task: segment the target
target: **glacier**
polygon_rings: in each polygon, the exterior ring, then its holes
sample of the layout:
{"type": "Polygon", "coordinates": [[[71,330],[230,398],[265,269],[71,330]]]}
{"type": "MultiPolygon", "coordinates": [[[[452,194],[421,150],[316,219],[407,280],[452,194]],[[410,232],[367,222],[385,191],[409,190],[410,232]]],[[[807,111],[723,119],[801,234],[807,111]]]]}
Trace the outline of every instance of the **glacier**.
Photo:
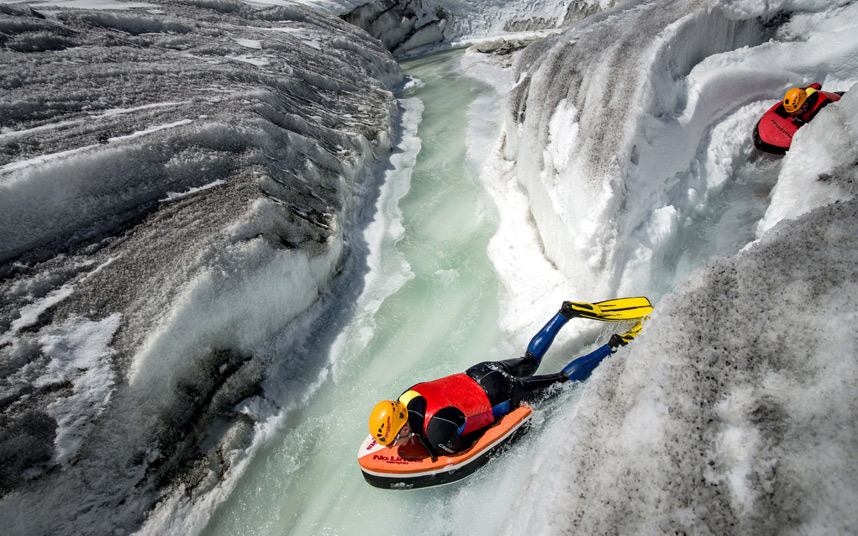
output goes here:
{"type": "Polygon", "coordinates": [[[370,225],[385,169],[395,168],[403,117],[414,112],[391,93],[403,76],[392,56],[471,43],[461,71],[493,85],[502,107],[483,102],[476,113],[499,114],[497,132],[468,150],[491,153],[478,179],[499,209],[499,227],[488,251],[502,284],[498,324],[522,348],[544,318],[525,312],[551,310],[563,299],[596,300],[620,294],[648,294],[658,306],[638,340],[599,368],[560,417],[565,427],[542,431],[541,448],[516,469],[527,475],[503,514],[501,533],[845,534],[858,532],[858,467],[856,335],[850,329],[858,308],[855,180],[858,176],[858,59],[858,5],[850,1],[758,0],[387,2],[344,0],[176,1],[50,0],[0,4],[3,73],[0,106],[0,390],[0,517],[12,534],[129,532],[201,524],[165,519],[178,514],[203,520],[276,424],[327,380],[325,359],[312,349],[332,342],[350,313],[374,260],[361,232],[370,225]],[[847,95],[800,130],[784,159],[756,153],[749,136],[757,118],[790,87],[816,82],[847,95]],[[414,20],[386,19],[373,28],[381,42],[337,18],[355,12],[370,20],[395,4],[414,20]],[[190,510],[164,507],[176,496],[192,497],[190,510]]]}

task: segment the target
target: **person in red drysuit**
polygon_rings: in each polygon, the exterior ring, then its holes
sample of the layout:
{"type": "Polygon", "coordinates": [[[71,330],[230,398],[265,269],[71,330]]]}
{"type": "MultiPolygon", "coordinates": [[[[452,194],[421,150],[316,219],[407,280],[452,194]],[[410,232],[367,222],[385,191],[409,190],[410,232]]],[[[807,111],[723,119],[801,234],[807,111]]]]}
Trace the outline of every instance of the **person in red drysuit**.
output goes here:
{"type": "Polygon", "coordinates": [[[531,340],[523,357],[501,361],[483,362],[468,368],[465,372],[417,384],[406,390],[398,399],[378,402],[370,417],[369,428],[376,441],[385,446],[400,446],[413,439],[419,442],[433,458],[458,452],[470,446],[477,435],[471,432],[480,432],[524,402],[531,402],[549,394],[549,388],[560,383],[585,380],[602,360],[627,343],[625,336],[614,334],[606,344],[587,355],[577,358],[557,373],[537,376],[533,376],[543,357],[559,331],[575,314],[570,302],[564,302],[560,310],[531,340]]]}

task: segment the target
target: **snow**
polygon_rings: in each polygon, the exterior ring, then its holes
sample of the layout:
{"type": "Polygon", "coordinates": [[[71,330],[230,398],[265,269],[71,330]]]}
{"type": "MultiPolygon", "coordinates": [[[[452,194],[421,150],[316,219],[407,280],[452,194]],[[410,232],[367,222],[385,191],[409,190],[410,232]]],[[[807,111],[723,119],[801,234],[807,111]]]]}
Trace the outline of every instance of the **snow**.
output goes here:
{"type": "Polygon", "coordinates": [[[262,40],[235,38],[234,39],[238,44],[251,49],[262,50],[262,40]]]}
{"type": "Polygon", "coordinates": [[[238,56],[226,56],[230,59],[238,61],[247,63],[259,67],[264,67],[270,63],[269,59],[263,56],[240,55],[238,56]]]}
{"type": "Polygon", "coordinates": [[[47,407],[47,413],[56,420],[58,427],[56,440],[56,463],[65,464],[74,456],[92,424],[105,407],[112,393],[116,375],[111,368],[110,359],[111,354],[110,341],[119,326],[120,315],[114,314],[98,322],[75,318],[41,336],[39,340],[44,352],[51,360],[43,375],[33,382],[34,386],[42,388],[53,384],[72,383],[72,392],[70,396],[58,398],[47,407]]]}
{"type": "Polygon", "coordinates": [[[65,285],[51,292],[46,297],[20,309],[20,317],[11,324],[10,329],[12,333],[18,332],[23,328],[33,325],[37,322],[39,315],[69,296],[73,293],[73,287],[69,285],[65,285]]]}
{"type": "Polygon", "coordinates": [[[128,114],[140,111],[158,108],[180,106],[182,105],[191,104],[191,101],[183,101],[179,102],[173,102],[155,103],[129,108],[119,108],[107,110],[102,113],[97,115],[97,117],[106,117],[118,115],[128,114]]]}
{"type": "Polygon", "coordinates": [[[110,138],[107,139],[108,143],[112,142],[116,142],[133,139],[163,130],[191,124],[194,121],[190,119],[181,119],[181,120],[165,124],[151,126],[143,130],[134,132],[127,135],[110,138]]]}
{"type": "Polygon", "coordinates": [[[23,0],[19,2],[13,0],[8,3],[24,3],[38,8],[51,7],[67,9],[115,10],[152,9],[156,9],[159,5],[142,2],[129,2],[118,0],[37,0],[24,2],[23,0]]]}
{"type": "Polygon", "coordinates": [[[174,201],[186,198],[192,196],[197,193],[208,189],[213,188],[224,185],[226,183],[222,180],[218,180],[211,183],[198,188],[192,188],[184,192],[179,193],[175,192],[167,192],[167,197],[161,201],[174,201]]]}

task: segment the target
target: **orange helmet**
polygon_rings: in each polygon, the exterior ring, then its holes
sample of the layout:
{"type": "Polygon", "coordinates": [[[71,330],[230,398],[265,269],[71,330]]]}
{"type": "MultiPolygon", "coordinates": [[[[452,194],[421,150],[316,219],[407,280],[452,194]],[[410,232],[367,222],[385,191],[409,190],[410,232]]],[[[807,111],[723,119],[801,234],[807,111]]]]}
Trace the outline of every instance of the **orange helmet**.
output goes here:
{"type": "Polygon", "coordinates": [[[372,411],[369,420],[369,429],[371,434],[379,444],[386,446],[393,442],[394,439],[408,420],[408,412],[405,405],[398,401],[391,401],[387,400],[378,403],[372,411]]]}
{"type": "Polygon", "coordinates": [[[804,103],[808,96],[805,90],[800,88],[793,88],[786,93],[783,102],[784,108],[787,113],[793,113],[799,110],[804,103]]]}

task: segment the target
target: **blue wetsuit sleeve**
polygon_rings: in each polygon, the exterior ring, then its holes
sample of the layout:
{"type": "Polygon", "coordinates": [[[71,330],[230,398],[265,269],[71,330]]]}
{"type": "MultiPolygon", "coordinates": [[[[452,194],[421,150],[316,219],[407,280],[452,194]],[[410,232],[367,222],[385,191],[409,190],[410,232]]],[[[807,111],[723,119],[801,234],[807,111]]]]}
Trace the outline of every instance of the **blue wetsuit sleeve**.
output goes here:
{"type": "Polygon", "coordinates": [[[586,355],[578,358],[577,358],[561,370],[566,374],[571,381],[582,381],[587,379],[604,358],[612,354],[614,350],[607,344],[586,355]]]}
{"type": "Polygon", "coordinates": [[[569,320],[558,312],[531,340],[527,348],[527,352],[531,354],[536,358],[540,364],[543,357],[553,342],[558,332],[569,320]]]}

